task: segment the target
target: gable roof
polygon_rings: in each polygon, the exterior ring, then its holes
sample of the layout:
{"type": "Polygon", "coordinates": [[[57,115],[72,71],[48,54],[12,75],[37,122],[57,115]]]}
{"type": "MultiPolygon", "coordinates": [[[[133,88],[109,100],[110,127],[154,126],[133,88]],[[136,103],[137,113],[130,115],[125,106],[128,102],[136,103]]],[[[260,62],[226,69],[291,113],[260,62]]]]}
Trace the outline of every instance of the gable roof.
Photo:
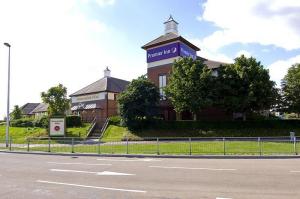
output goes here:
{"type": "Polygon", "coordinates": [[[142,49],[148,50],[147,49],[149,48],[164,44],[169,43],[175,41],[180,41],[184,43],[193,49],[197,51],[201,50],[198,47],[191,43],[181,36],[171,32],[169,33],[167,33],[155,39],[150,42],[149,42],[143,46],[142,45],[142,49]]]}
{"type": "Polygon", "coordinates": [[[108,91],[112,92],[119,93],[125,90],[127,85],[129,84],[129,81],[119,79],[112,77],[105,77],[89,85],[70,95],[70,97],[75,96],[81,95],[94,93],[108,91]]]}
{"type": "Polygon", "coordinates": [[[31,112],[41,103],[27,103],[21,107],[22,114],[26,115],[30,115],[32,114],[31,112]]]}
{"type": "Polygon", "coordinates": [[[48,106],[48,104],[42,103],[41,103],[30,113],[32,114],[44,112],[47,112],[48,106]]]}

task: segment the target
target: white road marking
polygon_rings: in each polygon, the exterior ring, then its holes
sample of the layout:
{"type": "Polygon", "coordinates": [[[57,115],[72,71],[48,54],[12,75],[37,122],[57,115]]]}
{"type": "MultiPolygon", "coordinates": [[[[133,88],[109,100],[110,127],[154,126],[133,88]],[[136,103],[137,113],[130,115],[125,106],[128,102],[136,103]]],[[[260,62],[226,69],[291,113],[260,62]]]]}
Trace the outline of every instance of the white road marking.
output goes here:
{"type": "Polygon", "coordinates": [[[289,172],[296,173],[300,173],[300,171],[291,171],[289,172]]]}
{"type": "Polygon", "coordinates": [[[99,189],[106,190],[116,191],[127,192],[141,193],[145,193],[148,191],[139,190],[123,189],[118,188],[104,187],[93,186],[77,184],[66,183],[62,182],[45,181],[41,180],[37,180],[36,182],[43,183],[51,184],[62,185],[71,186],[87,188],[99,189]]]}
{"type": "Polygon", "coordinates": [[[228,198],[218,197],[215,199],[231,199],[233,198],[228,198]]]}
{"type": "Polygon", "coordinates": [[[237,169],[230,169],[214,168],[198,168],[182,167],[174,167],[158,166],[148,166],[152,168],[156,168],[171,169],[180,169],[195,170],[204,170],[219,171],[234,171],[237,169]]]}
{"type": "Polygon", "coordinates": [[[49,164],[65,165],[80,165],[95,166],[110,166],[113,164],[97,164],[83,163],[67,163],[53,162],[46,162],[49,164]]]}
{"type": "Polygon", "coordinates": [[[90,174],[101,175],[110,176],[108,175],[116,176],[118,175],[123,176],[127,176],[136,175],[134,174],[123,173],[113,172],[108,171],[98,172],[85,171],[77,170],[72,170],[56,169],[50,169],[50,171],[58,172],[62,172],[77,173],[83,173],[90,174]]]}
{"type": "Polygon", "coordinates": [[[152,159],[98,159],[96,160],[105,161],[113,161],[128,162],[147,162],[156,161],[160,161],[162,160],[152,159]]]}

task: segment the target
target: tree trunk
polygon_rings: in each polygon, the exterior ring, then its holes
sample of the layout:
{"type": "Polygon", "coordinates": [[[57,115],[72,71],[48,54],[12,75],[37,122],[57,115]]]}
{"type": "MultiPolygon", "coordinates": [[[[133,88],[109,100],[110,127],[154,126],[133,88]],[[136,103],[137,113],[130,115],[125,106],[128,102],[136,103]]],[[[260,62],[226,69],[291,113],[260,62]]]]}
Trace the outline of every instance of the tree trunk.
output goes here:
{"type": "Polygon", "coordinates": [[[246,113],[244,111],[243,116],[243,121],[246,121],[246,113]]]}
{"type": "Polygon", "coordinates": [[[181,120],[181,116],[180,112],[176,112],[176,121],[177,121],[181,120]]]}
{"type": "Polygon", "coordinates": [[[193,113],[193,120],[196,121],[197,119],[197,114],[195,113],[193,113]]]}

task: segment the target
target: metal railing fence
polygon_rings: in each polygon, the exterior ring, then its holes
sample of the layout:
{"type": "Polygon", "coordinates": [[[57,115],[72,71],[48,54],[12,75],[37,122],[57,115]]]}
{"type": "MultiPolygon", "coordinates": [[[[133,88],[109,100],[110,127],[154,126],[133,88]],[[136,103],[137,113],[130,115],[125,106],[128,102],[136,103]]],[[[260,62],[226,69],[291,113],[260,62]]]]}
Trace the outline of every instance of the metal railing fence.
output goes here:
{"type": "Polygon", "coordinates": [[[23,151],[30,151],[60,153],[81,153],[104,154],[140,154],[173,155],[262,155],[298,155],[300,151],[300,141],[299,137],[238,137],[222,137],[200,138],[191,138],[144,138],[140,140],[134,140],[126,139],[122,141],[110,140],[101,141],[97,138],[79,139],[81,138],[32,138],[22,141],[10,138],[8,147],[6,147],[5,140],[0,138],[0,150],[23,151]]]}

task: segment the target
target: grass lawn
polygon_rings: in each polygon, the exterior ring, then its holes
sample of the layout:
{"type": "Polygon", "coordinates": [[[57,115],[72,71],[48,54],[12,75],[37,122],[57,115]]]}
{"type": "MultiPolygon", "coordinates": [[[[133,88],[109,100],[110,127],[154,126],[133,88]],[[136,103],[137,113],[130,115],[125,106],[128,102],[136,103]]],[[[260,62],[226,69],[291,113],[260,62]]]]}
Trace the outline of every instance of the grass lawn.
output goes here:
{"type": "MultiPolygon", "coordinates": [[[[31,127],[10,127],[10,136],[12,137],[13,143],[25,143],[27,138],[44,137],[48,137],[48,135],[47,130],[43,128],[31,127]]],[[[81,127],[67,128],[67,131],[66,136],[69,137],[79,137],[84,138],[86,137],[86,133],[90,125],[89,123],[86,123],[81,127]]],[[[5,138],[6,126],[2,125],[0,125],[0,143],[5,141],[5,138]]]]}
{"type": "Polygon", "coordinates": [[[131,133],[127,128],[114,125],[109,125],[104,134],[101,140],[104,141],[120,141],[128,139],[127,138],[127,136],[129,140],[136,139],[140,139],[139,137],[131,133]]]}
{"type": "MultiPolygon", "coordinates": [[[[165,141],[157,143],[154,141],[140,141],[138,142],[129,142],[128,145],[124,142],[109,142],[105,143],[101,142],[101,145],[97,144],[84,144],[77,142],[73,147],[73,151],[76,153],[85,153],[118,154],[158,154],[195,155],[224,155],[224,146],[222,141],[197,141],[189,143],[190,142],[169,142],[165,141]]],[[[231,141],[225,143],[225,155],[260,155],[260,150],[263,155],[274,155],[282,154],[293,155],[295,154],[293,142],[261,142],[261,145],[254,141],[231,141]]],[[[66,142],[61,144],[53,143],[51,145],[51,152],[55,152],[72,153],[72,146],[70,142],[66,142]]],[[[31,145],[30,151],[43,151],[47,152],[49,149],[48,142],[45,140],[44,142],[40,142],[39,145],[31,145]]],[[[14,147],[13,150],[27,150],[27,146],[20,146],[18,147],[14,147]]],[[[300,152],[299,142],[295,151],[300,152]]]]}

